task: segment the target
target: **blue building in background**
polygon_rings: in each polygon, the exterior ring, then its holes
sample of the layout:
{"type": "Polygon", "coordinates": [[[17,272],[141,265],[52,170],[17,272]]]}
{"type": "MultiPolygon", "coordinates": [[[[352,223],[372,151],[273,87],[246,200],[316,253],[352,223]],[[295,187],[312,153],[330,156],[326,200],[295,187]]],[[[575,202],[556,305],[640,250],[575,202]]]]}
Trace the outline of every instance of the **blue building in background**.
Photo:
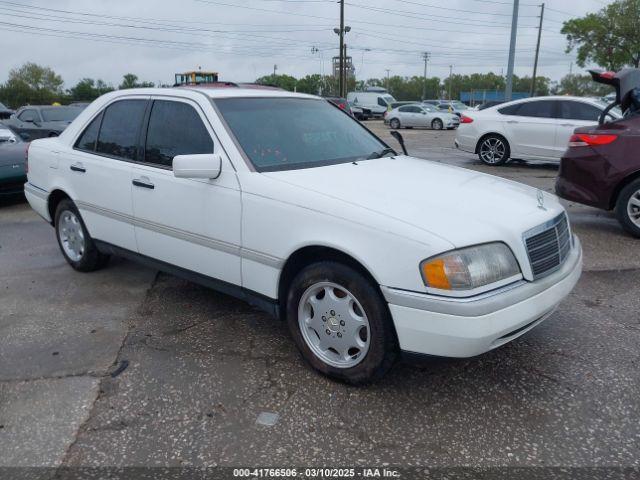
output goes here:
{"type": "MultiPolygon", "coordinates": [[[[489,101],[498,101],[502,102],[505,101],[505,94],[504,90],[474,90],[466,92],[460,92],[460,101],[468,105],[474,106],[489,101]]],[[[531,95],[527,92],[512,92],[512,100],[515,100],[527,98],[531,95]]]]}

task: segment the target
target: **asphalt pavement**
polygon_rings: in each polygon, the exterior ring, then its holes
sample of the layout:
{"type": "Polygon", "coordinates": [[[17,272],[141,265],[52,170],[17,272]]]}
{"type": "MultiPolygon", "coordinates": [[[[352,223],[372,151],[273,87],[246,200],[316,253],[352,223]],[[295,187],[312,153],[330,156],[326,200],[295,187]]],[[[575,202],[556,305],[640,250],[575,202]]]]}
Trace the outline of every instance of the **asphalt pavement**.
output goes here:
{"type": "MultiPolygon", "coordinates": [[[[295,349],[284,324],[239,301],[185,281],[117,258],[104,270],[89,274],[77,273],[67,266],[58,250],[53,230],[21,201],[0,203],[0,466],[347,466],[487,466],[640,467],[640,314],[640,242],[624,233],[610,213],[568,203],[573,230],[580,236],[585,252],[585,271],[575,290],[543,324],[512,343],[474,359],[429,361],[419,365],[398,364],[381,382],[365,387],[349,387],[323,377],[308,369],[295,349]]],[[[552,191],[557,165],[516,163],[503,167],[483,167],[475,157],[452,148],[453,131],[403,130],[409,151],[418,157],[491,173],[552,191]]],[[[370,127],[396,145],[381,122],[369,122],[370,127]]],[[[56,470],[43,470],[42,475],[52,477],[56,470]]]]}

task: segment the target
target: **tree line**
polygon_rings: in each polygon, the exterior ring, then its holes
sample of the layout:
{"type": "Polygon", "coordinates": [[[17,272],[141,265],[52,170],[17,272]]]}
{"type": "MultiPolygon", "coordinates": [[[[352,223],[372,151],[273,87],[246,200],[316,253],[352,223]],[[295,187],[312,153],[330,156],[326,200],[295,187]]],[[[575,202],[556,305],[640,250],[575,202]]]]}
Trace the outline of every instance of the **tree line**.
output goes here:
{"type": "Polygon", "coordinates": [[[121,83],[116,87],[100,79],[86,78],[81,79],[77,84],[67,89],[63,89],[64,83],[62,77],[54,72],[51,68],[28,62],[18,68],[10,70],[8,79],[4,84],[0,84],[0,102],[11,108],[17,108],[23,105],[50,104],[56,103],[65,104],[73,102],[92,101],[102,95],[116,89],[147,87],[154,87],[154,82],[140,81],[135,74],[129,73],[124,75],[121,83]]]}
{"type": "MultiPolygon", "coordinates": [[[[30,104],[51,104],[57,102],[63,104],[82,101],[90,102],[103,94],[118,89],[155,86],[153,82],[140,81],[137,75],[130,73],[124,75],[121,83],[116,88],[100,79],[84,78],[68,89],[63,88],[64,83],[61,77],[50,68],[32,63],[26,64],[10,71],[8,80],[0,86],[0,102],[12,108],[30,104]]],[[[425,80],[419,76],[392,76],[388,78],[372,78],[365,81],[349,79],[347,87],[349,91],[362,90],[369,86],[385,87],[398,101],[411,101],[421,99],[425,90],[427,99],[448,98],[459,99],[461,92],[474,92],[479,101],[482,97],[482,91],[505,91],[505,80],[503,76],[491,72],[466,75],[456,74],[444,79],[430,77],[425,80]]],[[[589,75],[572,74],[564,76],[559,82],[552,82],[548,77],[536,77],[536,95],[546,95],[550,94],[588,96],[602,96],[611,92],[610,87],[594,83],[589,75]]],[[[256,83],[276,86],[286,90],[317,95],[334,96],[338,90],[338,82],[333,76],[309,75],[299,78],[284,74],[263,76],[257,79],[256,83]]],[[[513,76],[513,92],[529,92],[532,78],[513,76]]]]}

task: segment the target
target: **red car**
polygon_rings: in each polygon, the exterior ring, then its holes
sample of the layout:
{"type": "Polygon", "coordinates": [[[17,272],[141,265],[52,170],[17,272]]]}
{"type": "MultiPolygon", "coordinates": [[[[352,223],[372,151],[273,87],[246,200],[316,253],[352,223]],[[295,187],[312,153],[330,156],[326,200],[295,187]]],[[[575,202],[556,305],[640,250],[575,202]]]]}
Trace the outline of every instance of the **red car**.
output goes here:
{"type": "Polygon", "coordinates": [[[609,72],[591,72],[594,81],[614,86],[616,90],[616,101],[603,112],[598,126],[577,128],[561,161],[559,173],[556,183],[556,193],[562,198],[606,210],[614,210],[618,220],[627,231],[636,237],[640,237],[640,69],[624,69],[617,73],[609,72]],[[623,113],[623,118],[605,124],[606,112],[619,105],[623,113]]]}

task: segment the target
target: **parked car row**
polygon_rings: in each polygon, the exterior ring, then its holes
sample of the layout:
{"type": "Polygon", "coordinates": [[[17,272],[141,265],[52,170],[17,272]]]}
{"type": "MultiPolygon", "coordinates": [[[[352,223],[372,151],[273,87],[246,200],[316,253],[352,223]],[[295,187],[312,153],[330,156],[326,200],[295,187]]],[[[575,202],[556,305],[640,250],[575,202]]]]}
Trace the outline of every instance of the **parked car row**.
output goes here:
{"type": "Polygon", "coordinates": [[[27,180],[26,173],[26,149],[28,144],[10,130],[0,124],[0,197],[22,193],[24,184],[27,180]]]}
{"type": "Polygon", "coordinates": [[[39,138],[58,136],[78,115],[85,107],[80,106],[29,105],[20,108],[7,119],[3,121],[3,124],[8,127],[27,141],[39,138]]]}

